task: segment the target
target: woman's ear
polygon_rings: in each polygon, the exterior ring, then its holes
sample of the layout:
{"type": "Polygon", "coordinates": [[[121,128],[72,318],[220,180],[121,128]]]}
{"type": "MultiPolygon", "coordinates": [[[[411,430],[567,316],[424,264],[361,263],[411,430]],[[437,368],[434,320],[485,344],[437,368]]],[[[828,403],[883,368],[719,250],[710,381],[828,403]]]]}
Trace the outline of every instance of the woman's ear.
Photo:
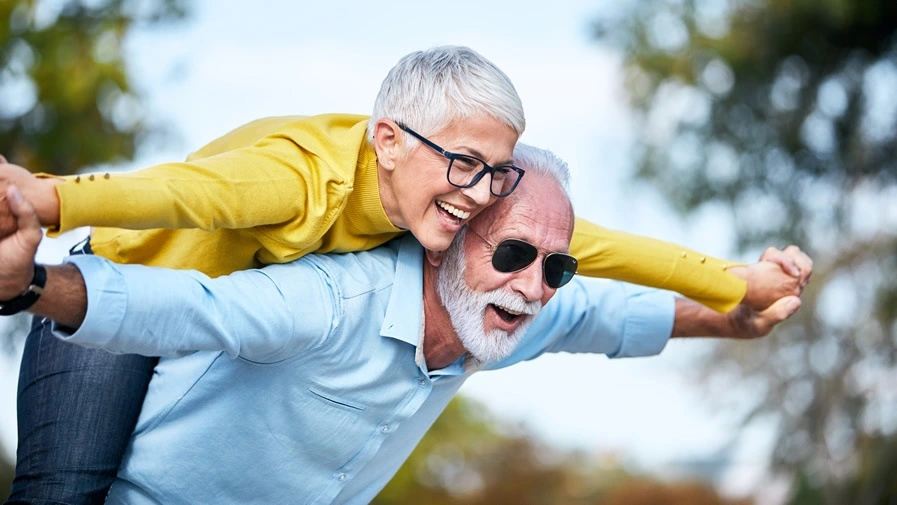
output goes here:
{"type": "Polygon", "coordinates": [[[403,135],[397,124],[391,120],[383,118],[375,122],[373,139],[378,161],[382,168],[392,171],[395,167],[397,158],[404,152],[403,135]]]}

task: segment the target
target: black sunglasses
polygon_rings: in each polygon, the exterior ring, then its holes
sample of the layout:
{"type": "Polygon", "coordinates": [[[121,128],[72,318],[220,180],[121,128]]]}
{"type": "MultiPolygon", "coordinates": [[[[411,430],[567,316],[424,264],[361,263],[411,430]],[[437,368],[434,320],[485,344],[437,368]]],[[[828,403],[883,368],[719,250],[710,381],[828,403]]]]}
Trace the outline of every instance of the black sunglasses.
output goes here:
{"type": "MultiPolygon", "coordinates": [[[[535,246],[522,240],[516,239],[505,239],[495,246],[491,243],[468,226],[467,230],[479,238],[493,250],[492,263],[494,269],[505,274],[519,271],[528,267],[537,259],[539,252],[535,246]]],[[[572,255],[556,252],[547,254],[543,261],[543,277],[547,286],[556,289],[562,287],[572,279],[576,272],[579,263],[572,255]]]]}

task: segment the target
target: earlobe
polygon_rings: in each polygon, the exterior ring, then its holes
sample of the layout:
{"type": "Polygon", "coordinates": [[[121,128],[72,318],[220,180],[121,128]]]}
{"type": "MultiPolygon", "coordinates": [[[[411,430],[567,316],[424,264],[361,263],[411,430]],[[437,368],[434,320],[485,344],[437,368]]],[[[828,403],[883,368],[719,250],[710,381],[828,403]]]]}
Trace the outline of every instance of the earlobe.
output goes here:
{"type": "Polygon", "coordinates": [[[374,140],[374,146],[379,164],[385,169],[392,170],[395,165],[395,161],[402,149],[402,138],[397,125],[392,121],[388,119],[380,119],[375,123],[374,140]]]}
{"type": "Polygon", "coordinates": [[[444,252],[437,252],[426,250],[426,254],[427,260],[430,265],[434,267],[439,267],[443,259],[444,252]]]}

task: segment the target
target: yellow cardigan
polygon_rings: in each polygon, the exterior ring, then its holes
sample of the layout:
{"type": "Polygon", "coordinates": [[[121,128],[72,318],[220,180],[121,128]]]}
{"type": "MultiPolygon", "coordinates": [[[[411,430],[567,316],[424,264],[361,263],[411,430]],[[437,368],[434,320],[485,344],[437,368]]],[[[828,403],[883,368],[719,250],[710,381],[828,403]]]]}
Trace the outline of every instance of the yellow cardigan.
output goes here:
{"type": "MultiPolygon", "coordinates": [[[[95,226],[90,243],[95,253],[113,261],[198,270],[213,277],[265,264],[289,262],[309,253],[345,252],[371,249],[404,232],[391,224],[383,210],[378,189],[376,155],[366,140],[367,116],[331,114],[310,117],[294,116],[261,119],[238,128],[190,155],[186,162],[161,164],[134,172],[69,176],[56,187],[60,202],[60,224],[49,232],[53,235],[81,226],[95,226]]],[[[609,278],[676,291],[719,311],[728,311],[740,302],[745,293],[746,283],[725,271],[724,262],[672,244],[607,229],[577,218],[570,252],[579,260],[579,274],[609,278]]]]}

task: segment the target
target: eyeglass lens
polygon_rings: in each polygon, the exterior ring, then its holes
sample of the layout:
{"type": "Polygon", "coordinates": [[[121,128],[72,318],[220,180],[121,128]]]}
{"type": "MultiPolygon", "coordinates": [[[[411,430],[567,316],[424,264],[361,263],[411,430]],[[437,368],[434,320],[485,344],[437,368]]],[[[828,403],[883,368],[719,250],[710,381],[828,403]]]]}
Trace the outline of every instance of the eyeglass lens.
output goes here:
{"type": "MultiPolygon", "coordinates": [[[[451,184],[460,187],[468,187],[475,184],[486,175],[486,165],[479,159],[461,155],[455,155],[450,162],[448,172],[448,179],[451,184]]],[[[520,174],[509,167],[500,166],[492,169],[490,191],[497,196],[505,196],[511,193],[515,186],[520,174]]]]}
{"type": "MultiPolygon", "coordinates": [[[[500,272],[509,273],[521,270],[529,266],[538,256],[538,252],[534,245],[518,240],[508,239],[500,243],[495,249],[492,259],[493,267],[500,272]]],[[[558,288],[570,281],[576,272],[577,264],[576,259],[569,255],[557,253],[553,253],[546,256],[543,262],[543,270],[546,283],[553,288],[558,288]]]]}

